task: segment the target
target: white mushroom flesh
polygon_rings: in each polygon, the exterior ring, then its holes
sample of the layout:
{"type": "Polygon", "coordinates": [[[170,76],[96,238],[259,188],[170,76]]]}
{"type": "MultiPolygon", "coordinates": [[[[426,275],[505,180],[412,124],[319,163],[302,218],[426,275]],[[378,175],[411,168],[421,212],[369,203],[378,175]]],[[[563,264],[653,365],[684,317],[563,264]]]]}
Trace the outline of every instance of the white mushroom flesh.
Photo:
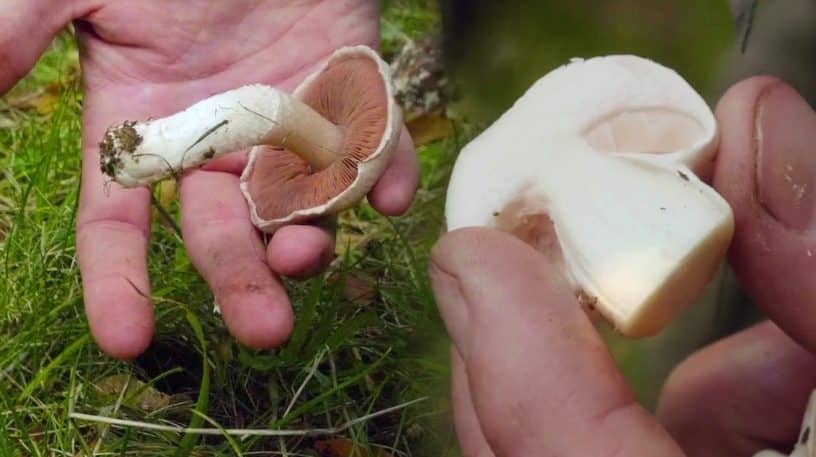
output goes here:
{"type": "Polygon", "coordinates": [[[696,92],[676,73],[653,62],[633,56],[612,56],[571,62],[539,80],[501,118],[464,148],[456,163],[448,191],[446,213],[448,230],[473,226],[492,227],[509,231],[543,251],[560,250],[555,257],[583,303],[595,308],[623,334],[633,337],[655,335],[703,290],[721,264],[734,229],[730,206],[695,174],[709,175],[719,139],[713,114],[696,92]],[[549,229],[536,228],[544,220],[552,221],[549,229]]]}

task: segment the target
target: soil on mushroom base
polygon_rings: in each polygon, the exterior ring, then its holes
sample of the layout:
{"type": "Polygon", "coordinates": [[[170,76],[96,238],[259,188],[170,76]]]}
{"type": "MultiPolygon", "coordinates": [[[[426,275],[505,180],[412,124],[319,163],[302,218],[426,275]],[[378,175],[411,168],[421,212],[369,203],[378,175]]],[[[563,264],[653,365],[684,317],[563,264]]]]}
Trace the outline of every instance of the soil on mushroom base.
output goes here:
{"type": "MultiPolygon", "coordinates": [[[[130,154],[133,153],[143,140],[142,136],[134,129],[135,121],[125,121],[120,128],[110,131],[104,136],[103,141],[99,143],[100,153],[100,161],[101,171],[109,176],[115,176],[117,171],[122,167],[122,160],[117,152],[118,148],[130,154]]],[[[133,160],[138,160],[135,156],[133,160]]]]}

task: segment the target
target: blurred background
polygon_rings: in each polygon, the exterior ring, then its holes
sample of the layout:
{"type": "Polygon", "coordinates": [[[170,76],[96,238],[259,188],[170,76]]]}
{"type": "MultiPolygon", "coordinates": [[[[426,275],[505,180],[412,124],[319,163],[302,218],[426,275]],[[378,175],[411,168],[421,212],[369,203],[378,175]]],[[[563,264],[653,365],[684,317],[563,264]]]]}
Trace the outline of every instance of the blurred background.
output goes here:
{"type": "Polygon", "coordinates": [[[589,0],[561,1],[526,1],[451,0],[442,2],[446,54],[471,108],[488,119],[504,109],[535,80],[572,57],[631,53],[650,58],[676,69],[713,104],[730,83],[747,76],[762,73],[782,76],[812,100],[814,95],[813,77],[816,66],[812,57],[816,48],[816,6],[811,0],[667,0],[658,2],[638,0],[595,1],[589,0]],[[742,33],[735,25],[735,12],[751,12],[756,5],[747,46],[743,54],[737,45],[742,33]]]}

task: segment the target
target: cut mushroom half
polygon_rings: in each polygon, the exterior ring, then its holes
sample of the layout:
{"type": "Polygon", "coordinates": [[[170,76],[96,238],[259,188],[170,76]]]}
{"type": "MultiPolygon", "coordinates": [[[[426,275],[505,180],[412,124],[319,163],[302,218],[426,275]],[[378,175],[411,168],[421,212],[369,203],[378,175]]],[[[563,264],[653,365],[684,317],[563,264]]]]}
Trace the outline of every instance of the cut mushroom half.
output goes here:
{"type": "Polygon", "coordinates": [[[104,174],[125,187],[144,186],[196,167],[227,153],[252,147],[249,162],[241,177],[241,189],[249,205],[253,223],[264,231],[270,232],[281,226],[339,212],[353,206],[367,194],[384,170],[398,142],[403,116],[394,98],[389,67],[375,51],[365,46],[340,48],[290,95],[273,87],[259,84],[249,85],[214,95],[168,117],[140,122],[126,122],[108,129],[100,145],[101,168],[104,174]]]}
{"type": "MultiPolygon", "coordinates": [[[[809,400],[796,443],[791,453],[788,457],[816,457],[816,439],[814,436],[816,425],[816,389],[811,394],[809,400]]],[[[754,455],[754,457],[787,457],[783,454],[773,450],[764,450],[754,455]]]]}
{"type": "Polygon", "coordinates": [[[491,227],[512,233],[552,258],[572,285],[579,302],[588,309],[597,310],[623,335],[634,338],[656,335],[703,291],[722,263],[733,233],[733,217],[729,205],[702,180],[711,174],[719,140],[715,117],[703,99],[674,70],[637,56],[617,55],[574,60],[539,79],[509,110],[460,152],[449,185],[446,204],[446,221],[448,230],[474,226],[491,227]]]}

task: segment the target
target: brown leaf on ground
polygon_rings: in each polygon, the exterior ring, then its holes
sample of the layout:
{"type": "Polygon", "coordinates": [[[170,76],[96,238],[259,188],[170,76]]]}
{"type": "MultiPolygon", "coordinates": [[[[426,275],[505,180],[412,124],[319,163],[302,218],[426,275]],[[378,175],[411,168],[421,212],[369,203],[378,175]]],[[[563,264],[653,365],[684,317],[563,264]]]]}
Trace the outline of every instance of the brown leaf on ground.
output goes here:
{"type": "Polygon", "coordinates": [[[344,298],[358,305],[367,305],[373,302],[377,298],[376,283],[374,278],[361,274],[351,273],[345,279],[345,283],[343,291],[344,298]]]}
{"type": "Polygon", "coordinates": [[[339,215],[336,234],[335,251],[336,255],[341,256],[348,252],[364,248],[367,243],[373,239],[372,233],[374,226],[372,223],[361,220],[355,215],[353,211],[349,211],[339,215]]]}
{"type": "Polygon", "coordinates": [[[128,388],[123,398],[123,404],[130,407],[140,409],[147,412],[152,412],[168,406],[171,400],[170,396],[139,380],[128,374],[119,374],[104,378],[97,383],[96,387],[100,392],[104,394],[118,397],[125,388],[128,388]]]}
{"type": "Polygon", "coordinates": [[[24,110],[34,110],[43,115],[47,115],[54,112],[59,102],[62,89],[60,84],[55,82],[33,90],[12,95],[7,98],[7,103],[9,107],[24,110]]]}
{"type": "Polygon", "coordinates": [[[437,140],[451,136],[454,132],[453,124],[451,120],[443,115],[441,112],[437,111],[407,121],[406,125],[416,146],[419,146],[427,144],[437,140]]]}
{"type": "Polygon", "coordinates": [[[351,251],[363,247],[371,238],[370,236],[363,233],[359,233],[348,230],[341,230],[336,233],[335,253],[338,255],[344,255],[347,251],[351,251]]]}
{"type": "Polygon", "coordinates": [[[175,200],[177,196],[177,184],[175,180],[165,180],[160,182],[157,186],[157,199],[162,206],[169,207],[175,200]]]}
{"type": "MultiPolygon", "coordinates": [[[[177,188],[177,184],[175,180],[168,179],[160,182],[155,186],[156,190],[156,200],[164,209],[169,211],[169,209],[177,197],[178,192],[177,188]]],[[[168,223],[157,208],[154,207],[152,212],[153,221],[162,223],[168,226],[168,223]]]]}

